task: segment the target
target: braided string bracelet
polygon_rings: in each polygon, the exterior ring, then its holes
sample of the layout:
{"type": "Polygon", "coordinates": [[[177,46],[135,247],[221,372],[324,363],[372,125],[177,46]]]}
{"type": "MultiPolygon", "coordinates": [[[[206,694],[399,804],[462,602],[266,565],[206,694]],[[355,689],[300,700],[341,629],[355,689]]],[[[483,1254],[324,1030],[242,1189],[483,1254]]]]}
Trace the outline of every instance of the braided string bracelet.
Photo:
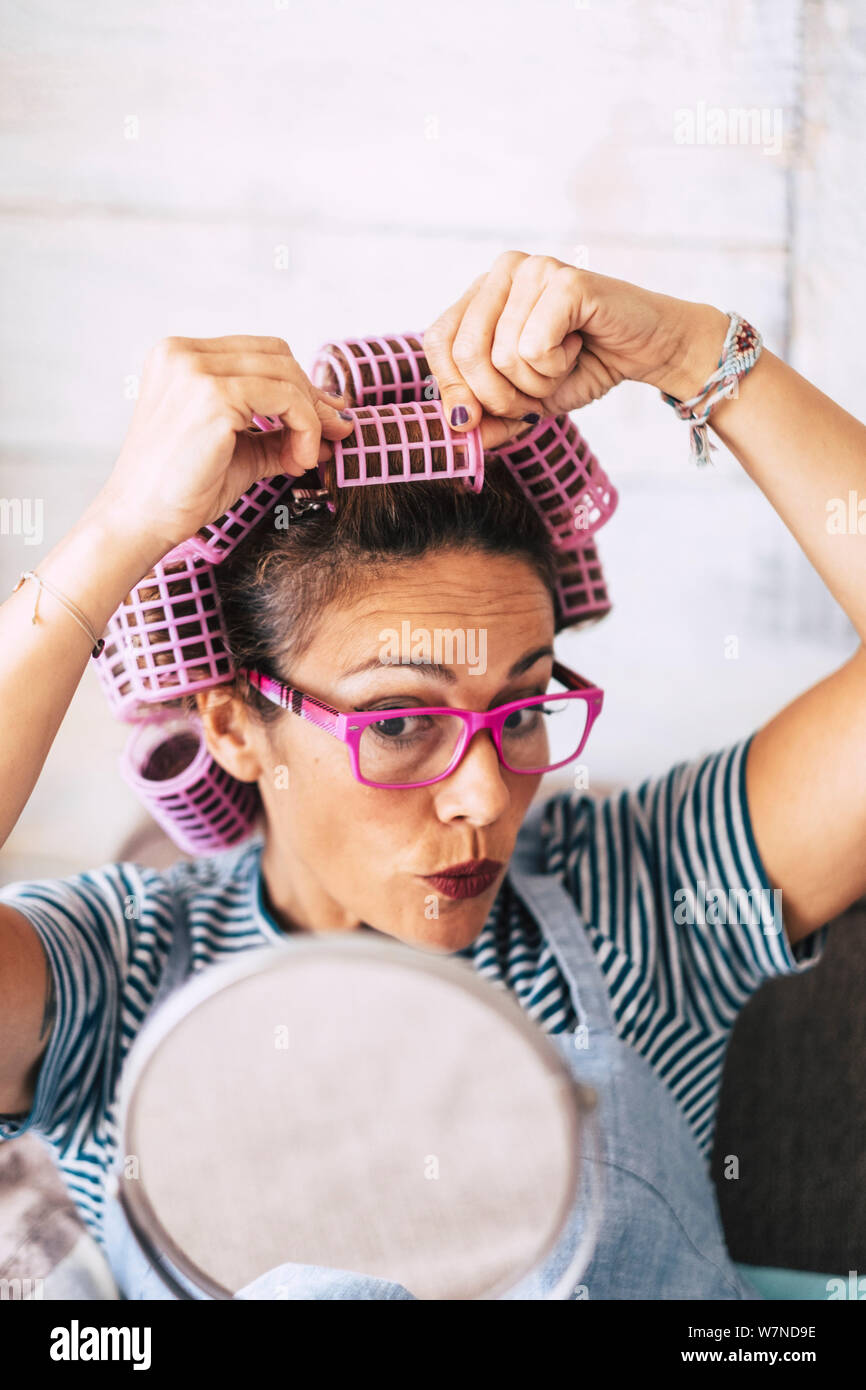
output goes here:
{"type": "Polygon", "coordinates": [[[717,368],[696,396],[683,402],[662,391],[662,399],[674,408],[680,419],[691,421],[690,438],[690,457],[698,466],[711,462],[710,453],[716,450],[708,437],[708,419],[711,409],[720,399],[732,397],[736,393],[738,384],[754,366],[760,355],[763,345],[761,334],[737,312],[729,312],[730,320],[717,368]]]}
{"type": "Polygon", "coordinates": [[[105,644],[104,639],[96,635],[81,611],[75,604],[35,571],[23,571],[11,592],[16,592],[25,580],[31,579],[36,582],[37,588],[31,621],[35,626],[37,619],[37,609],[43,586],[51,593],[71,615],[88,636],[92,644],[91,657],[96,658],[101,654],[105,644]]]}

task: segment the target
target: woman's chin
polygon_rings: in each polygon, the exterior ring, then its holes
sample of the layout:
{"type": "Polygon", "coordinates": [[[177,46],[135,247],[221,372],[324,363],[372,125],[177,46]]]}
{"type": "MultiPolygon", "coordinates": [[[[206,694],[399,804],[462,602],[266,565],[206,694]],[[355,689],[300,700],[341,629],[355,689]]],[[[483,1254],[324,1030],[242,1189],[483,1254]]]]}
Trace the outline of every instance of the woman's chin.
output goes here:
{"type": "Polygon", "coordinates": [[[496,893],[486,893],[476,898],[460,900],[441,900],[427,905],[422,913],[407,914],[393,933],[406,943],[441,952],[456,952],[468,946],[478,937],[488,917],[496,893]]]}

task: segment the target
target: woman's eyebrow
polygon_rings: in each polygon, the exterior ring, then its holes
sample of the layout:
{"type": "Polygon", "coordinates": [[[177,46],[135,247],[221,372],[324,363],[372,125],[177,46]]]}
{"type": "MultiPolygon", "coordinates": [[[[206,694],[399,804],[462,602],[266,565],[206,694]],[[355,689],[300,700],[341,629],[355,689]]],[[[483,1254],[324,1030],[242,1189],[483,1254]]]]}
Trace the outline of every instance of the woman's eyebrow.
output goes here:
{"type": "Polygon", "coordinates": [[[395,670],[403,673],[414,672],[427,676],[432,675],[437,676],[449,683],[456,683],[457,677],[451,668],[439,663],[416,661],[402,663],[384,661],[378,657],[374,657],[343,672],[338,679],[338,683],[354,675],[373,670],[381,671],[388,670],[395,670]]]}
{"type": "MultiPolygon", "coordinates": [[[[343,672],[338,679],[338,683],[354,675],[373,670],[393,669],[402,672],[416,672],[428,677],[432,675],[452,684],[456,683],[457,677],[453,669],[440,663],[417,661],[403,663],[382,661],[379,657],[374,657],[343,672]]],[[[509,678],[522,674],[542,658],[554,655],[552,646],[547,644],[530,651],[516,661],[509,669],[508,674],[509,678]]]]}
{"type": "Polygon", "coordinates": [[[543,657],[554,656],[553,646],[546,644],[529,652],[512,665],[508,673],[509,677],[521,674],[527,670],[543,657]]]}

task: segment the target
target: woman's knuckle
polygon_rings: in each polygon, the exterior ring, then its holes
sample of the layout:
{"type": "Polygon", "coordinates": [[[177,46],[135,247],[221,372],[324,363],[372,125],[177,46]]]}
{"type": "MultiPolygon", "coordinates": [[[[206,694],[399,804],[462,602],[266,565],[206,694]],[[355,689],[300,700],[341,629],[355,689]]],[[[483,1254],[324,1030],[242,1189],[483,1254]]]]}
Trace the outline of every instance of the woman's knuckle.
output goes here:
{"type": "Polygon", "coordinates": [[[212,412],[221,408],[225,402],[221,379],[215,377],[200,368],[193,365],[190,370],[191,378],[188,389],[193,393],[203,409],[212,412]]]}
{"type": "Polygon", "coordinates": [[[578,288],[585,280],[586,272],[575,266],[567,264],[560,264],[554,277],[558,284],[568,290],[578,288]]]}
{"type": "Polygon", "coordinates": [[[284,352],[279,352],[270,355],[274,358],[274,363],[286,378],[294,376],[298,369],[295,360],[292,355],[284,352]]]}
{"type": "Polygon", "coordinates": [[[525,331],[521,336],[519,346],[521,355],[525,360],[532,362],[545,355],[549,345],[545,343],[537,331],[525,331]]]}
{"type": "Polygon", "coordinates": [[[148,354],[148,362],[157,365],[165,365],[172,361],[182,350],[181,340],[177,337],[167,336],[158,340],[151,348],[148,354]]]}
{"type": "Polygon", "coordinates": [[[453,346],[453,355],[455,363],[462,368],[470,368],[479,364],[482,359],[481,349],[478,340],[472,337],[458,335],[453,346]]]}
{"type": "Polygon", "coordinates": [[[501,252],[494,262],[494,269],[501,271],[511,271],[524,262],[527,258],[526,253],[513,250],[501,252]]]}
{"type": "Polygon", "coordinates": [[[494,342],[491,351],[491,360],[494,367],[500,372],[506,375],[511,375],[517,365],[516,357],[510,348],[494,342]]]}

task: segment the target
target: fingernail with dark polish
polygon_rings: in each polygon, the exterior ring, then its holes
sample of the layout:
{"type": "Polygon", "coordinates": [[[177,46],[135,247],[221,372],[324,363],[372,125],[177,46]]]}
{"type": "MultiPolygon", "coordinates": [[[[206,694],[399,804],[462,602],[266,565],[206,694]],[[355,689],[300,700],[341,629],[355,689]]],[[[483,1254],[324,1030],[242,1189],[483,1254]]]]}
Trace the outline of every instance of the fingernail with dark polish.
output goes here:
{"type": "Polygon", "coordinates": [[[539,422],[540,418],[540,414],[536,413],[528,413],[522,417],[522,420],[531,424],[535,424],[539,422]]]}
{"type": "Polygon", "coordinates": [[[450,421],[453,426],[458,426],[467,423],[469,419],[469,412],[466,407],[461,405],[453,408],[451,412],[450,421]]]}
{"type": "Polygon", "coordinates": [[[345,410],[342,410],[337,413],[341,419],[348,421],[354,421],[354,416],[350,412],[345,410]]]}

